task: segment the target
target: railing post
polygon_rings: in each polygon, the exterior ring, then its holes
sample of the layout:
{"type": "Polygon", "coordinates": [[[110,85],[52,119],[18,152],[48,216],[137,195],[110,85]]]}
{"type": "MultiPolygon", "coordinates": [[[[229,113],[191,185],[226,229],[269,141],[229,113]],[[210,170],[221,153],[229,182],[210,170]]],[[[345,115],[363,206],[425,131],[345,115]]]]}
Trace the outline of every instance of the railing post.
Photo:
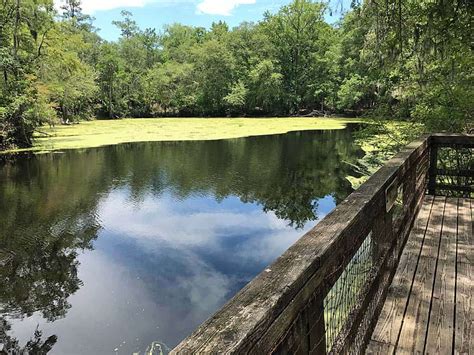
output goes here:
{"type": "Polygon", "coordinates": [[[326,335],[324,309],[324,299],[322,295],[318,295],[313,301],[313,304],[311,304],[311,308],[313,308],[316,322],[313,324],[309,323],[309,346],[308,346],[310,354],[321,354],[323,355],[327,353],[326,335]]]}
{"type": "Polygon", "coordinates": [[[429,173],[428,190],[428,194],[433,195],[435,195],[436,189],[437,168],[438,156],[438,146],[434,143],[431,140],[430,145],[430,160],[429,173]]]}
{"type": "Polygon", "coordinates": [[[301,354],[319,354],[324,355],[327,353],[326,342],[326,332],[324,312],[324,299],[322,293],[318,293],[309,300],[303,311],[298,314],[291,327],[283,340],[278,344],[276,348],[271,351],[272,355],[301,354]]]}
{"type": "Polygon", "coordinates": [[[375,265],[381,261],[381,257],[384,256],[390,245],[392,239],[393,229],[393,211],[391,210],[387,212],[384,208],[376,217],[375,216],[373,225],[371,239],[372,237],[372,249],[373,261],[375,265]]]}

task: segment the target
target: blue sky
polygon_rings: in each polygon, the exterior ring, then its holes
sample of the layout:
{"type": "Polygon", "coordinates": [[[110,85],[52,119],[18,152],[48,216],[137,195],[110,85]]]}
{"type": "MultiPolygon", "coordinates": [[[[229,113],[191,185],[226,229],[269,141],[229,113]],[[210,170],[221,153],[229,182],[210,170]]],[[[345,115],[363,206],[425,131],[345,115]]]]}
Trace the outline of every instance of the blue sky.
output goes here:
{"type": "MultiPolygon", "coordinates": [[[[161,29],[163,25],[178,22],[188,25],[208,27],[215,21],[224,20],[232,27],[244,21],[259,21],[266,10],[275,12],[282,6],[288,4],[292,0],[82,0],[83,11],[95,17],[94,25],[100,29],[99,33],[104,39],[111,40],[118,39],[119,31],[111,22],[120,18],[120,12],[125,9],[132,12],[135,20],[141,28],[152,28],[161,29]]],[[[349,0],[332,0],[337,3],[344,2],[346,10],[349,0]]],[[[333,17],[327,16],[327,21],[334,21],[340,13],[333,17]]],[[[58,5],[64,0],[55,0],[58,5]]]]}

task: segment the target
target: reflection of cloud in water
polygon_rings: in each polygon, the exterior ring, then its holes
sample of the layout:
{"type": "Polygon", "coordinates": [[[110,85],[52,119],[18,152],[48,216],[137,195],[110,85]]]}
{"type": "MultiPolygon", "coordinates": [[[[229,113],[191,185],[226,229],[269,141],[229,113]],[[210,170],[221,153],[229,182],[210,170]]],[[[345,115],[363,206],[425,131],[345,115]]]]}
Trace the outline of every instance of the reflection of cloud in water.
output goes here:
{"type": "Polygon", "coordinates": [[[191,261],[189,266],[195,273],[192,277],[179,280],[178,278],[175,285],[158,285],[158,292],[150,292],[148,285],[141,278],[133,277],[125,265],[119,265],[102,253],[97,251],[81,256],[80,276],[85,285],[70,299],[72,306],[66,318],[52,323],[45,323],[39,314],[21,321],[13,321],[14,325],[12,335],[18,337],[22,343],[26,342],[33,333],[38,323],[45,336],[57,334],[60,340],[52,353],[61,354],[112,354],[117,347],[120,353],[127,354],[139,350],[143,351],[147,345],[156,340],[162,340],[166,343],[179,341],[175,334],[189,333],[195,324],[198,324],[208,316],[210,310],[216,309],[224,302],[230,282],[222,275],[201,268],[199,264],[191,261]],[[160,288],[174,292],[177,297],[161,299],[160,288]],[[184,293],[188,302],[182,303],[184,293]],[[182,315],[177,320],[177,314],[182,315]]]}
{"type": "MultiPolygon", "coordinates": [[[[181,254],[185,251],[202,254],[218,254],[231,252],[233,256],[247,262],[254,261],[270,263],[316,223],[308,222],[300,231],[288,226],[288,222],[277,218],[273,212],[264,213],[259,205],[236,203],[236,197],[226,198],[220,204],[212,198],[193,198],[180,202],[174,201],[169,195],[156,199],[152,194],[144,198],[140,206],[131,212],[125,209],[117,209],[116,205],[126,205],[128,196],[127,190],[115,191],[101,204],[101,219],[106,230],[118,237],[135,239],[137,243],[147,250],[157,252],[156,248],[170,247],[174,249],[179,249],[181,254]]],[[[333,198],[329,196],[319,201],[320,209],[317,213],[320,220],[335,206],[333,198]]]]}
{"type": "Polygon", "coordinates": [[[215,244],[222,238],[234,236],[236,232],[243,234],[262,229],[275,231],[287,229],[287,222],[280,220],[272,213],[265,214],[261,211],[261,207],[251,204],[242,204],[238,207],[230,198],[218,203],[210,197],[188,199],[181,202],[174,201],[169,195],[157,199],[150,194],[132,211],[128,209],[117,209],[117,206],[125,206],[128,200],[127,191],[119,191],[115,190],[106,200],[102,201],[100,208],[100,214],[103,227],[113,233],[119,233],[130,238],[136,238],[142,241],[147,238],[171,243],[177,246],[188,246],[208,244],[215,244]]]}
{"type": "MultiPolygon", "coordinates": [[[[131,209],[128,190],[113,190],[100,204],[98,211],[103,229],[95,244],[96,250],[80,256],[79,276],[85,285],[69,299],[72,306],[66,318],[53,323],[46,323],[37,315],[22,321],[14,321],[14,334],[24,343],[33,333],[38,323],[46,336],[57,334],[60,340],[52,352],[58,354],[113,354],[116,347],[119,354],[129,354],[134,351],[143,350],[154,341],[161,341],[172,347],[221,306],[234,294],[293,243],[314,223],[308,223],[303,230],[295,230],[271,213],[264,213],[259,205],[244,204],[234,197],[224,199],[219,203],[212,197],[193,197],[177,202],[169,193],[159,197],[149,194],[131,209]]],[[[320,201],[321,215],[333,208],[334,202],[330,196],[320,201]]]]}
{"type": "Polygon", "coordinates": [[[42,309],[56,302],[60,311],[72,304],[64,319],[46,325],[38,314],[24,321],[14,320],[13,331],[24,343],[33,333],[38,322],[44,338],[55,333],[60,337],[54,348],[55,354],[111,354],[117,347],[122,354],[144,349],[155,340],[173,346],[253,278],[316,222],[308,222],[301,231],[288,227],[289,219],[296,227],[325,214],[351,191],[344,178],[351,168],[341,161],[355,162],[360,149],[354,147],[351,130],[330,132],[297,132],[279,136],[199,142],[147,143],[114,146],[84,151],[69,151],[53,158],[47,155],[25,160],[0,173],[7,183],[0,191],[3,201],[1,219],[3,239],[16,254],[19,267],[10,294],[5,292],[4,302],[13,302],[27,314],[29,310],[25,302],[34,300],[33,309],[42,309]],[[95,249],[77,257],[75,253],[92,244],[95,249]],[[77,276],[84,284],[76,293],[77,276]],[[22,292],[31,296],[22,302],[22,292]],[[76,276],[75,266],[77,261],[81,262],[76,276]],[[24,277],[23,270],[38,270],[30,272],[24,277]]]}

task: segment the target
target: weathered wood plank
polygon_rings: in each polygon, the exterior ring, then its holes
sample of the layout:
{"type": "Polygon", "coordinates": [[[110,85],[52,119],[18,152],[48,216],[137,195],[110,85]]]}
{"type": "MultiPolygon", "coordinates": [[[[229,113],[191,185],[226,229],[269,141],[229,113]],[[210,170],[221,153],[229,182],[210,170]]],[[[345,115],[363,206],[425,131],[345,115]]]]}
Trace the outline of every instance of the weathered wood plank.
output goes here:
{"type": "Polygon", "coordinates": [[[431,144],[446,145],[460,145],[468,147],[474,147],[474,135],[453,134],[443,133],[441,134],[432,134],[430,138],[431,144]]]}
{"type": "Polygon", "coordinates": [[[431,147],[430,145],[430,162],[429,167],[428,192],[429,194],[434,195],[436,190],[435,191],[436,185],[436,176],[438,157],[438,148],[436,145],[432,145],[431,147]]]}
{"type": "Polygon", "coordinates": [[[457,260],[456,310],[455,319],[455,337],[454,352],[457,354],[468,354],[474,352],[474,269],[474,247],[473,226],[474,220],[472,214],[473,204],[472,200],[466,199],[460,199],[459,201],[457,260]]]}
{"type": "Polygon", "coordinates": [[[418,259],[423,245],[423,241],[432,207],[434,198],[431,196],[426,196],[412,231],[407,242],[391,286],[390,286],[386,300],[375,329],[372,336],[372,340],[368,348],[369,353],[387,354],[392,353],[395,347],[401,327],[405,309],[407,304],[415,273],[418,259]]]}
{"type": "Polygon", "coordinates": [[[433,291],[432,302],[425,348],[425,352],[429,354],[451,354],[453,345],[454,328],[455,288],[455,282],[457,224],[458,198],[447,198],[444,214],[435,280],[433,291]]]}
{"type": "Polygon", "coordinates": [[[430,305],[431,301],[440,237],[446,198],[437,196],[434,201],[418,264],[408,304],[403,321],[402,327],[396,349],[397,354],[405,354],[422,353],[425,345],[426,333],[428,325],[430,305]]]}

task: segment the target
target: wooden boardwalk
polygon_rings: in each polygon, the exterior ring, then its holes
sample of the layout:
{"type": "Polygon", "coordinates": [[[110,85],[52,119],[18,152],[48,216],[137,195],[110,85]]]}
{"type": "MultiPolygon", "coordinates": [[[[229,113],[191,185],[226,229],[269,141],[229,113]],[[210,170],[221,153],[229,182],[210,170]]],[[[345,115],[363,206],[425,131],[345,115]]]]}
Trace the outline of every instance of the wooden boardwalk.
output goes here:
{"type": "Polygon", "coordinates": [[[368,354],[474,354],[474,256],[473,219],[474,199],[425,196],[424,202],[405,247],[387,297],[367,350],[368,354]]]}
{"type": "Polygon", "coordinates": [[[474,242],[473,238],[474,180],[474,135],[433,134],[424,136],[409,145],[388,162],[314,227],[233,297],[230,301],[177,346],[170,354],[316,354],[404,354],[474,354],[474,242]],[[440,196],[471,196],[471,199],[440,196]]]}

